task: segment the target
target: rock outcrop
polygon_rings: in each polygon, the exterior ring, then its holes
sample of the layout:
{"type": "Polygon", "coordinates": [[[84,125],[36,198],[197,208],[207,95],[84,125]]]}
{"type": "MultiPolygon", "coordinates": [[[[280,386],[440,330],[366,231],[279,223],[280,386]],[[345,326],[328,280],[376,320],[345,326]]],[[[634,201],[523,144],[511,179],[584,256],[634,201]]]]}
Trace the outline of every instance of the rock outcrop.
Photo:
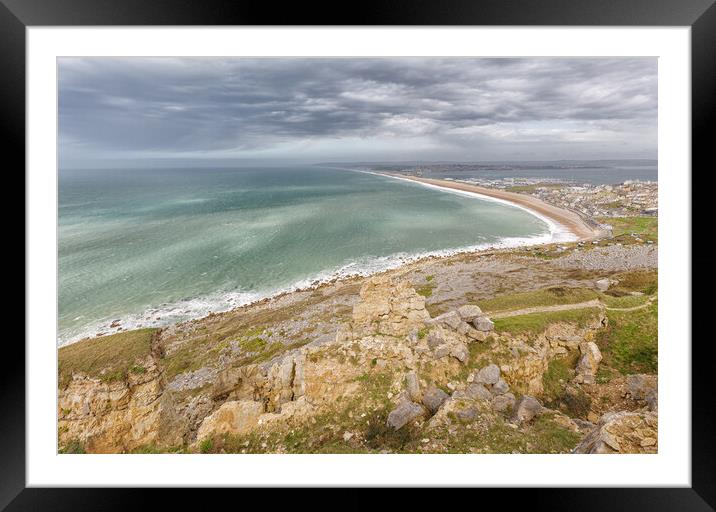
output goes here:
{"type": "Polygon", "coordinates": [[[627,396],[633,400],[646,403],[649,410],[655,411],[658,407],[658,398],[657,377],[653,375],[636,374],[627,376],[627,396]]]}
{"type": "Polygon", "coordinates": [[[127,452],[143,446],[152,445],[167,447],[181,445],[187,430],[186,419],[178,414],[171,393],[165,393],[166,383],[154,355],[149,355],[142,363],[142,372],[129,372],[125,378],[107,382],[78,373],[74,375],[66,387],[59,390],[58,401],[59,446],[74,441],[81,443],[85,450],[95,453],[118,453],[127,452]]]}
{"type": "Polygon", "coordinates": [[[204,419],[197,433],[197,440],[201,441],[213,435],[228,433],[233,434],[243,434],[252,431],[258,424],[260,416],[264,411],[264,407],[263,403],[254,401],[243,400],[241,401],[228,401],[223,404],[213,413],[204,419]]]}
{"type": "Polygon", "coordinates": [[[422,417],[425,413],[424,409],[420,405],[408,400],[402,400],[389,414],[387,420],[387,425],[396,430],[400,429],[410,422],[422,417]]]}
{"type": "Polygon", "coordinates": [[[598,424],[575,449],[574,453],[590,454],[627,453],[658,453],[658,420],[655,412],[624,412],[609,413],[602,416],[598,424]]]}
{"type": "Polygon", "coordinates": [[[575,383],[592,384],[596,383],[596,374],[600,363],[602,359],[602,355],[596,343],[589,341],[591,342],[586,342],[580,343],[579,348],[581,356],[576,367],[576,376],[574,380],[575,383]]]}
{"type": "Polygon", "coordinates": [[[606,325],[604,310],[580,323],[554,322],[539,333],[512,333],[504,328],[494,333],[494,323],[477,305],[464,305],[432,318],[426,309],[425,300],[406,282],[379,275],[364,282],[351,316],[329,337],[277,352],[273,359],[223,359],[220,363],[177,375],[170,389],[164,379],[160,355],[153,352],[141,365],[147,371],[129,374],[123,381],[106,382],[78,374],[60,392],[60,442],[77,439],[91,452],[127,452],[146,445],[162,447],[188,446],[196,450],[204,440],[213,439],[220,445],[222,435],[244,436],[277,428],[289,433],[314,424],[333,411],[352,419],[340,426],[344,443],[354,444],[382,438],[387,428],[398,432],[397,439],[409,438],[420,429],[434,439],[447,439],[462,428],[484,433],[502,424],[518,434],[538,431],[546,422],[570,431],[565,453],[584,436],[575,453],[651,453],[656,450],[656,378],[648,375],[629,375],[618,397],[627,408],[640,411],[599,415],[576,414],[542,392],[550,362],[562,358],[569,363],[564,379],[560,378],[561,400],[565,400],[569,390],[597,392],[596,376],[602,356],[594,340],[596,331],[606,325]],[[444,429],[436,435],[429,434],[432,429],[444,429]],[[577,418],[586,416],[592,423],[577,418]]]}
{"type": "Polygon", "coordinates": [[[384,276],[380,276],[368,280],[360,290],[360,302],[353,308],[353,323],[355,328],[372,333],[386,334],[392,336],[407,336],[412,329],[430,319],[430,316],[425,308],[425,298],[417,294],[413,288],[406,281],[397,281],[384,276]]]}

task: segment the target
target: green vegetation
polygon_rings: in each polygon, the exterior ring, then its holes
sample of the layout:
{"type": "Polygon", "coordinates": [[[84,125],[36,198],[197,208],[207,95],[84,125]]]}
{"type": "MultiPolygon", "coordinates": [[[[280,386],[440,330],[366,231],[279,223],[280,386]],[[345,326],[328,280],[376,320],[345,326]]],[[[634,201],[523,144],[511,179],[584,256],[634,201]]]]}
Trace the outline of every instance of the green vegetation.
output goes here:
{"type": "Polygon", "coordinates": [[[183,345],[173,353],[165,358],[163,362],[165,367],[167,378],[171,379],[177,375],[185,372],[197,370],[213,363],[221,352],[230,348],[232,340],[236,342],[241,349],[245,356],[235,363],[241,365],[258,363],[267,361],[284,352],[306,345],[311,340],[305,339],[292,343],[286,344],[279,342],[269,342],[265,339],[269,334],[262,328],[253,327],[240,333],[237,339],[233,340],[226,338],[219,341],[214,341],[208,337],[200,337],[183,345]]]}
{"type": "Polygon", "coordinates": [[[493,298],[478,301],[478,306],[487,313],[501,311],[515,310],[533,307],[548,306],[564,304],[571,304],[589,301],[599,297],[598,293],[593,290],[586,288],[552,287],[534,291],[510,294],[503,294],[493,298]]]}
{"type": "Polygon", "coordinates": [[[543,396],[547,402],[554,401],[562,396],[564,392],[565,385],[573,376],[573,370],[578,354],[574,350],[568,357],[550,360],[548,366],[547,370],[543,375],[543,396]]]}
{"type": "Polygon", "coordinates": [[[509,332],[513,334],[526,334],[537,335],[544,331],[550,324],[559,322],[574,323],[581,327],[585,327],[589,323],[598,319],[599,308],[594,307],[571,310],[540,313],[535,313],[524,315],[494,319],[495,329],[498,332],[509,332]]]}
{"type": "Polygon", "coordinates": [[[596,219],[601,223],[613,226],[612,236],[619,237],[623,235],[630,235],[634,233],[638,234],[642,239],[647,240],[658,241],[658,221],[657,217],[603,217],[596,219]]]}
{"type": "Polygon", "coordinates": [[[569,385],[574,375],[573,369],[576,365],[579,357],[579,350],[573,350],[564,357],[550,360],[547,370],[543,375],[543,400],[548,407],[561,410],[571,417],[586,418],[591,406],[591,398],[581,388],[569,385]]]}
{"type": "Polygon", "coordinates": [[[629,294],[632,292],[639,292],[648,295],[652,295],[656,293],[658,289],[658,274],[655,269],[650,271],[638,271],[616,274],[613,278],[617,280],[618,284],[609,289],[606,293],[609,295],[617,296],[629,294]]]}
{"type": "MultiPolygon", "coordinates": [[[[642,373],[656,373],[658,366],[658,304],[654,302],[645,308],[626,312],[616,311],[607,311],[609,322],[608,327],[598,334],[597,342],[604,357],[602,364],[615,369],[623,374],[642,373]]],[[[606,379],[606,374],[601,376],[606,379]]]]}
{"type": "Polygon", "coordinates": [[[213,450],[214,446],[214,443],[212,438],[207,438],[203,440],[202,440],[199,445],[199,451],[202,453],[209,453],[213,450]]]}
{"type": "Polygon", "coordinates": [[[426,309],[430,315],[433,318],[447,312],[451,309],[450,302],[444,301],[442,302],[430,303],[426,303],[426,309]]]}
{"type": "Polygon", "coordinates": [[[416,287],[416,292],[420,295],[427,298],[431,296],[436,286],[434,283],[428,282],[428,283],[424,285],[417,288],[416,287]]]}
{"type": "Polygon", "coordinates": [[[151,351],[151,342],[157,330],[149,328],[124,332],[80,341],[60,348],[58,352],[59,381],[61,387],[67,385],[71,379],[73,373],[80,372],[92,377],[98,377],[105,382],[124,379],[130,370],[136,373],[143,373],[144,368],[136,363],[147,357],[151,351]]]}
{"type": "Polygon", "coordinates": [[[158,447],[154,442],[149,444],[143,445],[133,449],[128,453],[135,454],[149,454],[172,453],[186,453],[184,446],[178,446],[167,448],[162,448],[158,447]]]}
{"type": "Polygon", "coordinates": [[[311,340],[302,340],[297,342],[286,344],[275,342],[265,345],[264,348],[259,351],[241,359],[235,363],[238,366],[261,363],[272,359],[280,354],[299,348],[309,343],[311,340]]]}
{"type": "Polygon", "coordinates": [[[437,431],[433,437],[443,445],[445,453],[569,453],[578,443],[581,438],[580,434],[571,431],[556,423],[550,414],[546,414],[539,417],[523,432],[511,428],[502,420],[498,420],[483,432],[470,429],[460,429],[454,433],[444,430],[437,431]]]}
{"type": "Polygon", "coordinates": [[[647,295],[622,295],[618,296],[603,294],[599,299],[609,308],[631,308],[646,305],[651,299],[651,297],[647,295]]]}
{"type": "Polygon", "coordinates": [[[78,440],[74,439],[69,441],[64,445],[59,447],[58,453],[63,454],[82,454],[86,453],[83,445],[78,441],[78,440]]]}
{"type": "Polygon", "coordinates": [[[267,345],[266,340],[260,337],[255,337],[251,338],[245,339],[240,340],[239,345],[243,351],[252,353],[262,351],[267,345]]]}

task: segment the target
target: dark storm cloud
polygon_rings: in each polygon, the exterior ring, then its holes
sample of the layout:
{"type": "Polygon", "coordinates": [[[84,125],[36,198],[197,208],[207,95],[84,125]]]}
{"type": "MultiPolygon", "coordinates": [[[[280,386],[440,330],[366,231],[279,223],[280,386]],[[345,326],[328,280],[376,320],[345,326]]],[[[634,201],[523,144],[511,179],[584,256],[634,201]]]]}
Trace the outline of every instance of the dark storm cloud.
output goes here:
{"type": "Polygon", "coordinates": [[[656,148],[657,82],[656,58],[571,58],[479,59],[463,58],[339,59],[151,58],[63,58],[59,62],[60,153],[77,160],[90,155],[233,155],[266,154],[284,147],[302,146],[311,157],[339,158],[347,143],[361,154],[369,154],[374,146],[378,157],[391,153],[385,146],[416,143],[416,151],[430,151],[437,159],[470,154],[477,147],[499,152],[500,147],[532,151],[537,158],[550,151],[560,155],[567,147],[571,158],[602,151],[609,158],[608,148],[638,156],[654,156],[656,148]]]}

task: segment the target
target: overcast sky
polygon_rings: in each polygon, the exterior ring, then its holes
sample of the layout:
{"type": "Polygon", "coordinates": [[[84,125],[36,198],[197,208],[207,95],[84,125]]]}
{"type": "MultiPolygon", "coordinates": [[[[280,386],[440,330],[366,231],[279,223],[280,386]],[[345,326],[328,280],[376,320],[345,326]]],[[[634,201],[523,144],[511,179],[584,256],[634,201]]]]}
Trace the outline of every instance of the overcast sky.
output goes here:
{"type": "Polygon", "coordinates": [[[312,59],[296,58],[60,58],[59,63],[59,126],[60,164],[64,167],[84,167],[153,161],[219,162],[340,161],[452,160],[457,161],[648,158],[657,156],[657,62],[655,58],[529,58],[519,59],[451,58],[312,59]]]}

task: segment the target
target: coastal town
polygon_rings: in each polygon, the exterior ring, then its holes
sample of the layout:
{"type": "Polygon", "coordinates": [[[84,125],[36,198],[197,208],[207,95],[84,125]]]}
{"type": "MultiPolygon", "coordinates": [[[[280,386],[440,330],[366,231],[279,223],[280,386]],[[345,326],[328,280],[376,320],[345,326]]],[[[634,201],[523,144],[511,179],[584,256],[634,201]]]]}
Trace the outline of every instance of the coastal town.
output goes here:
{"type": "MultiPolygon", "coordinates": [[[[593,218],[606,217],[658,216],[658,184],[654,181],[627,180],[619,184],[601,184],[579,183],[578,181],[564,182],[554,179],[509,177],[497,179],[491,178],[462,178],[445,177],[444,180],[466,183],[488,188],[531,195],[557,207],[569,209],[593,218]]],[[[432,176],[437,169],[423,167],[405,169],[395,172],[398,174],[417,177],[432,176]]],[[[453,169],[452,167],[439,166],[443,171],[453,169]]],[[[458,165],[454,169],[460,169],[458,165]]]]}

